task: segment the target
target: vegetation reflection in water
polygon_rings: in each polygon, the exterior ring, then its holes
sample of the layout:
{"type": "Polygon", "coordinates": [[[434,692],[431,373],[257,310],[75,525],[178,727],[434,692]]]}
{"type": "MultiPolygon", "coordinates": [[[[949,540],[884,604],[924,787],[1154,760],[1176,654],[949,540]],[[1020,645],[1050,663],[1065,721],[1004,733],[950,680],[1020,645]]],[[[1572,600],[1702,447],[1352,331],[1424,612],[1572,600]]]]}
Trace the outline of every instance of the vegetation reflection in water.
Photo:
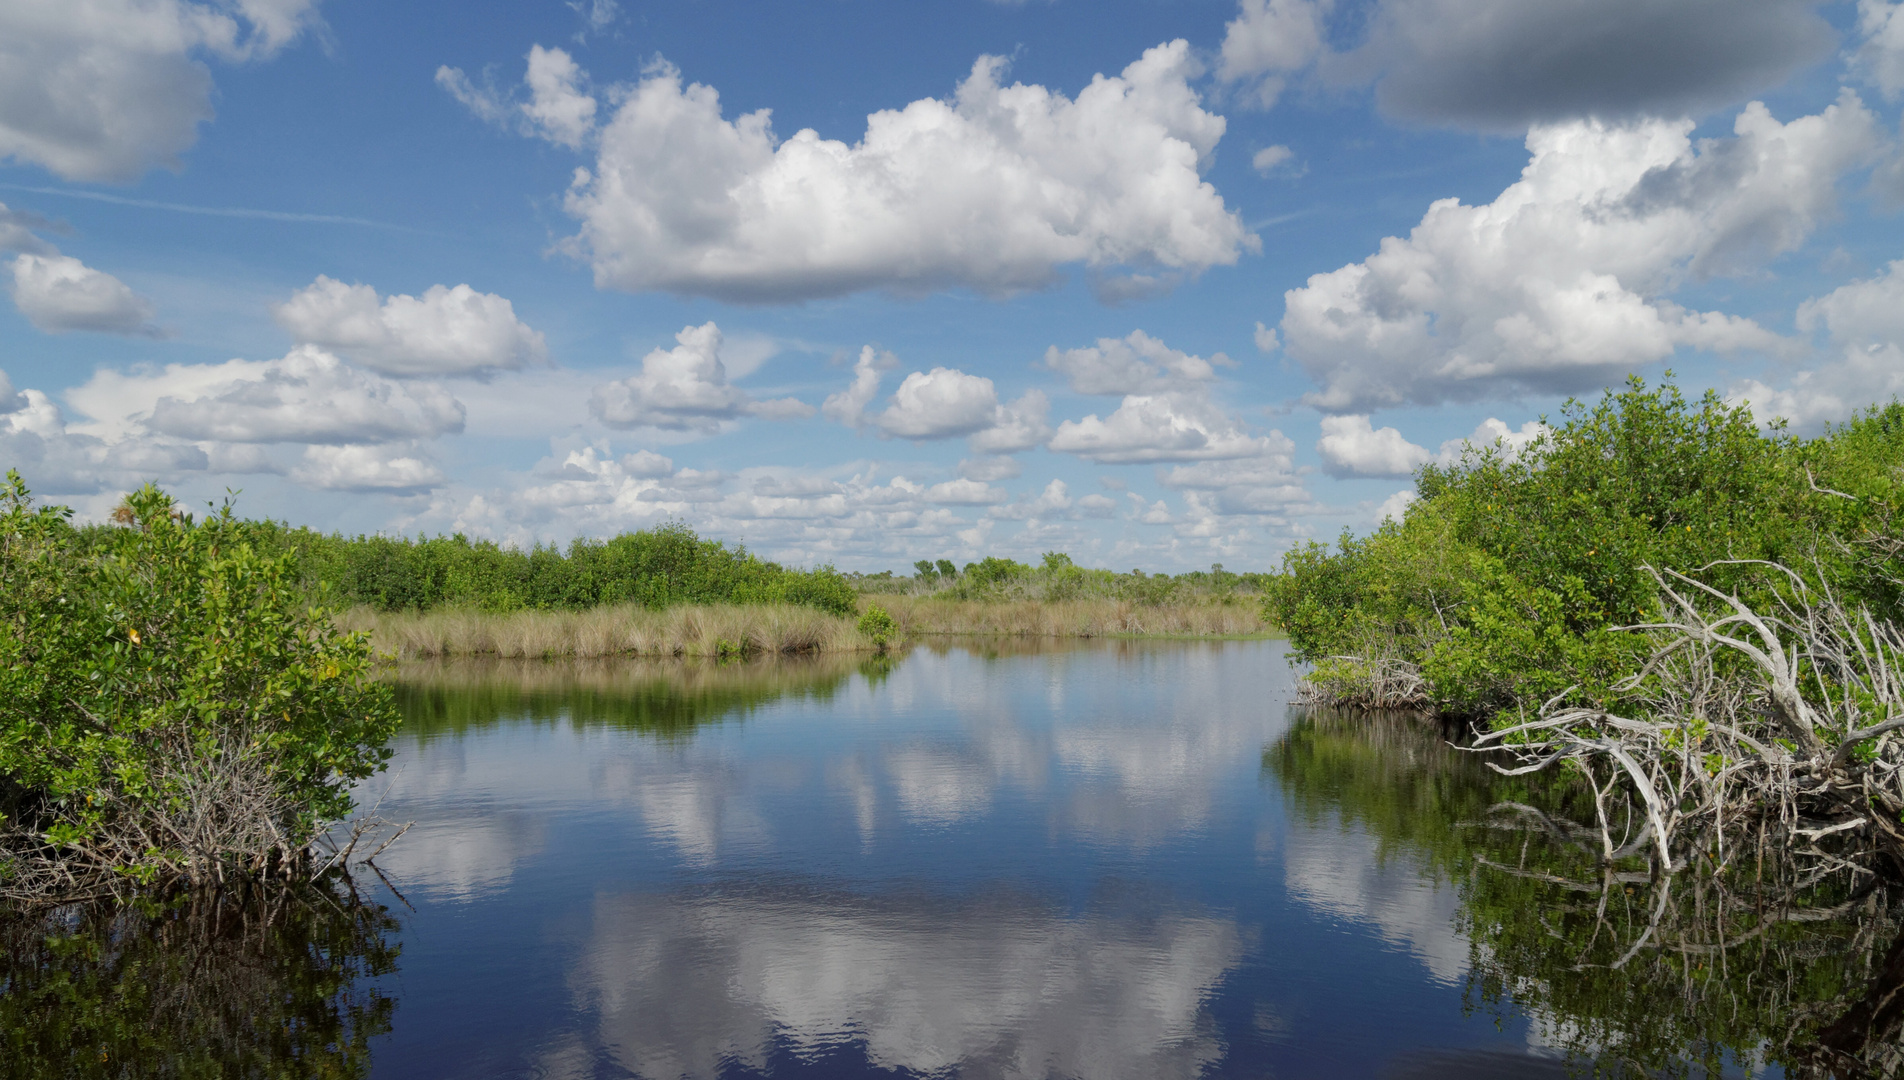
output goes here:
{"type": "MultiPolygon", "coordinates": [[[[769,704],[789,700],[832,701],[856,675],[876,686],[903,660],[903,654],[818,654],[728,661],[695,658],[540,660],[471,658],[401,663],[387,673],[406,721],[398,738],[427,738],[479,729],[506,720],[612,728],[656,736],[685,737],[700,725],[742,718],[769,704]]],[[[1050,641],[1018,638],[969,638],[953,644],[935,643],[908,650],[942,654],[956,649],[987,660],[1080,651],[1130,652],[1144,647],[1137,642],[1050,641]]]]}
{"type": "Polygon", "coordinates": [[[1460,898],[1458,927],[1470,944],[1468,1008],[1501,1019],[1524,1014],[1580,1073],[1688,1076],[1778,1065],[1790,1076],[1889,1077],[1904,1074],[1898,1027],[1904,1007],[1904,948],[1897,897],[1877,886],[1794,880],[1772,852],[1743,872],[1655,875],[1643,857],[1601,867],[1594,858],[1599,836],[1572,835],[1566,821],[1592,820],[1591,791],[1535,778],[1509,778],[1490,772],[1479,757],[1450,745],[1440,725],[1408,716],[1350,715],[1318,709],[1306,711],[1263,759],[1296,814],[1314,826],[1332,819],[1375,837],[1385,857],[1407,855],[1425,873],[1453,884],[1460,898]]]}
{"type": "Polygon", "coordinates": [[[364,1077],[370,1073],[370,1042],[391,1029],[396,1000],[376,980],[396,970],[399,924],[384,906],[359,899],[343,880],[334,876],[308,886],[247,893],[198,891],[121,906],[100,902],[0,921],[0,1074],[22,1077],[364,1077]]]}

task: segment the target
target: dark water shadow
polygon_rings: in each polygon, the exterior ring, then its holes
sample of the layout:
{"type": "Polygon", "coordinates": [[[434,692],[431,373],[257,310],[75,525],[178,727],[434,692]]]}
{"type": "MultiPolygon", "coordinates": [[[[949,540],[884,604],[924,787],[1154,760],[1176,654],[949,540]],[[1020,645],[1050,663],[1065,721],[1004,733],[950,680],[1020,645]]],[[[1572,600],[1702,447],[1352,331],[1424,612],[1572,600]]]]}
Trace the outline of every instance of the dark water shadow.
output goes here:
{"type": "Polygon", "coordinates": [[[1262,759],[1298,819],[1351,823],[1428,875],[1453,884],[1459,899],[1457,926],[1470,948],[1466,994],[1468,1011],[1498,1019],[1526,1018],[1555,1059],[1484,1060],[1432,1052],[1395,1061],[1392,1076],[1517,1075],[1754,1076],[1773,1065],[1796,1077],[1904,1076],[1904,909],[1895,890],[1866,879],[1797,880],[1775,851],[1758,861],[1737,853],[1724,872],[1658,873],[1641,858],[1602,862],[1597,837],[1567,824],[1594,821],[1590,789],[1554,776],[1505,777],[1490,771],[1479,756],[1450,746],[1446,729],[1422,718],[1304,709],[1262,759]]]}
{"type": "Polygon", "coordinates": [[[123,905],[100,903],[0,918],[0,1076],[41,1078],[172,1077],[361,1077],[370,1074],[370,1041],[390,1031],[396,1001],[376,980],[396,970],[399,925],[389,911],[334,881],[306,888],[255,893],[186,894],[123,905]]]}

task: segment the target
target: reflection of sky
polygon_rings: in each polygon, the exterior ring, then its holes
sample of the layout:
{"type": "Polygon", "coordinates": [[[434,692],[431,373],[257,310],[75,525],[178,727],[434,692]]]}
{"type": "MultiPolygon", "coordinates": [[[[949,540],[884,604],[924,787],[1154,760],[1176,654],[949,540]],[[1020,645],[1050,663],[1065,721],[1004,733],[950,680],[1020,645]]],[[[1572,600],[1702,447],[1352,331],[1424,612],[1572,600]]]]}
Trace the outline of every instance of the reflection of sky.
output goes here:
{"type": "Polygon", "coordinates": [[[816,1058],[833,1045],[856,1041],[873,1065],[930,1074],[961,1063],[967,1071],[1004,1077],[1085,1076],[1112,1078],[1191,1077],[1218,1055],[1219,1047],[1199,1020],[1203,997],[1239,956],[1240,936],[1229,921],[1172,914],[1157,918],[1065,914],[1021,897],[1002,896],[948,903],[916,895],[872,901],[782,888],[732,897],[691,898],[634,894],[600,898],[571,985],[578,1007],[595,1017],[596,1027],[552,1048],[542,1067],[555,1076],[602,1054],[641,1076],[712,1078],[731,1060],[764,1070],[771,1045],[816,1058]]]}
{"type": "Polygon", "coordinates": [[[855,675],[826,701],[789,697],[672,740],[584,724],[510,721],[398,744],[397,775],[379,813],[419,825],[379,860],[417,909],[403,959],[405,992],[394,1045],[377,1053],[379,1076],[526,1076],[954,1073],[971,1076],[1372,1075],[1408,1046],[1526,1045],[1524,1030],[1462,1024],[1459,987],[1468,948],[1452,931],[1453,897],[1352,829],[1289,823],[1260,756],[1286,729],[1290,674],[1277,642],[1149,643],[987,659],[960,648],[915,651],[877,683],[855,675]]]}

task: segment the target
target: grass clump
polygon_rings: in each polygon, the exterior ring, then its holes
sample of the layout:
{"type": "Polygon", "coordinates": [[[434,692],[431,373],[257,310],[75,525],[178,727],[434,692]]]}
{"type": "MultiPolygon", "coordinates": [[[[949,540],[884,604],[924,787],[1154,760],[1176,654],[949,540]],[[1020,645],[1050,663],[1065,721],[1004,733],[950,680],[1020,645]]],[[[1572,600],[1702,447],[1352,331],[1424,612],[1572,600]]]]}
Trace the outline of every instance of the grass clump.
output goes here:
{"type": "Polygon", "coordinates": [[[128,497],[114,526],[77,531],[66,507],[35,505],[18,473],[10,473],[0,495],[0,896],[27,901],[106,893],[131,885],[224,883],[229,877],[297,877],[310,867],[309,846],[327,825],[351,813],[350,785],[382,768],[398,718],[388,688],[368,678],[373,655],[363,637],[338,630],[325,610],[310,603],[295,555],[262,552],[228,506],[201,521],[175,510],[170,496],[150,485],[128,497]]]}

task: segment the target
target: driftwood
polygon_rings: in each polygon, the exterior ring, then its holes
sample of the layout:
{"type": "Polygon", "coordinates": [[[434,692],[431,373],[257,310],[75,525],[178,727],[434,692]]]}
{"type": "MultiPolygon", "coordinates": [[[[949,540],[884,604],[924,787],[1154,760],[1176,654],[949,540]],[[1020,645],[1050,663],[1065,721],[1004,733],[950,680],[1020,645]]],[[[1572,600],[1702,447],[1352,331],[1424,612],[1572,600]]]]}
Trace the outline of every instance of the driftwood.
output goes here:
{"type": "Polygon", "coordinates": [[[1664,870],[1678,870],[1696,857],[1722,868],[1735,857],[1742,837],[1752,837],[1825,873],[1872,874],[1882,862],[1894,874],[1904,866],[1904,632],[1781,566],[1763,564],[1779,583],[1777,611],[1763,612],[1686,574],[1655,572],[1663,604],[1659,621],[1626,628],[1651,638],[1651,656],[1640,670],[1613,687],[1627,714],[1548,701],[1534,718],[1485,732],[1474,740],[1473,750],[1503,750],[1519,764],[1489,766],[1508,774],[1534,773],[1564,762],[1593,785],[1604,859],[1611,861],[1626,845],[1615,840],[1613,801],[1625,794],[1664,870]]]}

